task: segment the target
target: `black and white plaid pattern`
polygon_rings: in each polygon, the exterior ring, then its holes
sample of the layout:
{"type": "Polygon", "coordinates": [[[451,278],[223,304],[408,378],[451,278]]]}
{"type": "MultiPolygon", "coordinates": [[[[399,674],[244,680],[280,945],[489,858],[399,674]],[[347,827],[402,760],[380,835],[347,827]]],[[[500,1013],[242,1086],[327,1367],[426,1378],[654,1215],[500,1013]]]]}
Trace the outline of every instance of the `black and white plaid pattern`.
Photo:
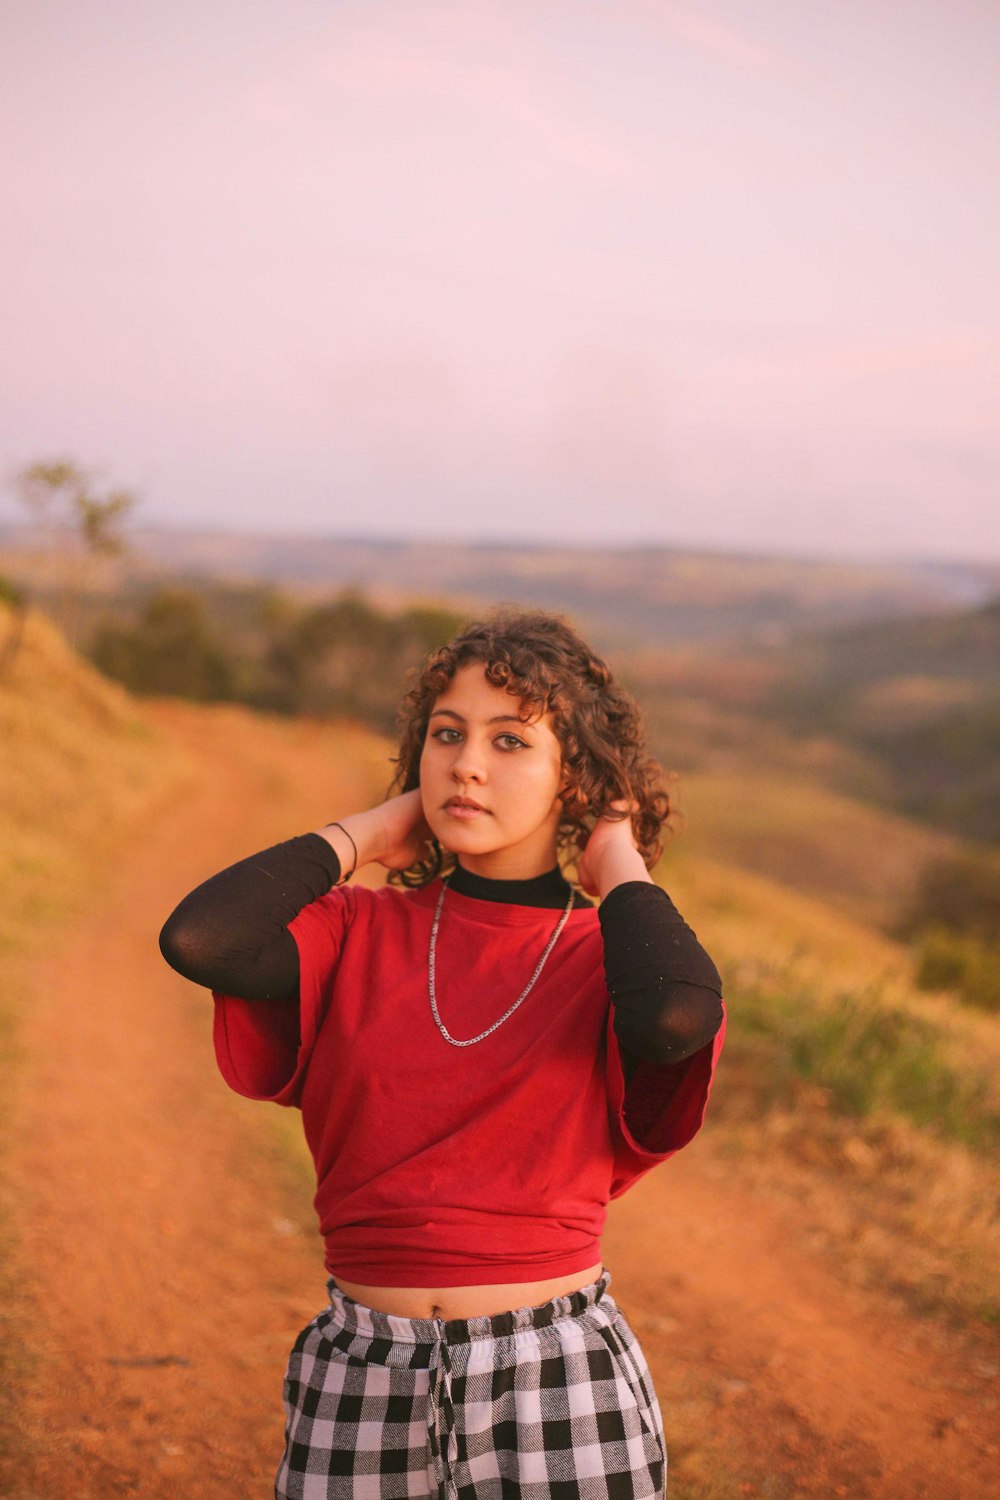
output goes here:
{"type": "Polygon", "coordinates": [[[611,1277],[606,1268],[593,1284],[540,1305],[466,1320],[408,1319],[363,1306],[329,1280],[330,1305],[298,1335],[285,1380],[286,1447],[275,1482],[275,1500],[406,1500],[413,1496],[445,1500],[660,1500],[665,1495],[666,1454],[661,1413],[643,1351],[608,1289],[611,1277]]]}

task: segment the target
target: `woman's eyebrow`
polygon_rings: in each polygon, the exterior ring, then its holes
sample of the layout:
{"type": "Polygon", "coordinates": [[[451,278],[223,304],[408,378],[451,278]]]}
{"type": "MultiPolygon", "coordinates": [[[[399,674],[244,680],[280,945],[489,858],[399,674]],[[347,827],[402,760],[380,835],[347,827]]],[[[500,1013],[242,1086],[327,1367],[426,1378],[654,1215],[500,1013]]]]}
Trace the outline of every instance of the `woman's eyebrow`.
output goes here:
{"type": "MultiPolygon", "coordinates": [[[[526,727],[530,727],[530,722],[513,715],[500,715],[491,717],[486,723],[514,722],[526,727]]],[[[463,723],[467,722],[464,716],[457,712],[449,709],[437,709],[430,715],[430,719],[442,714],[463,723]]]]}

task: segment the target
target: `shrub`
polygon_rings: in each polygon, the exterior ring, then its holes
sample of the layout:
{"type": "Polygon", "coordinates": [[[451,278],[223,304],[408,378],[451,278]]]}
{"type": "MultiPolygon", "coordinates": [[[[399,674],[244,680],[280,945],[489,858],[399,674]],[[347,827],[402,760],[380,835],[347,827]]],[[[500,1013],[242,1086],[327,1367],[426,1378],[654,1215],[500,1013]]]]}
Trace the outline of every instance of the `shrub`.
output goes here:
{"type": "Polygon", "coordinates": [[[15,609],[21,609],[26,604],[26,597],[23,589],[4,575],[0,575],[0,603],[5,604],[15,609]]]}
{"type": "Polygon", "coordinates": [[[191,591],[180,588],[164,588],[149,596],[135,626],[106,622],[96,630],[90,654],[99,669],[125,684],[131,691],[141,694],[174,695],[201,701],[225,700],[233,696],[235,665],[206,619],[203,601],[191,591]]]}
{"type": "Polygon", "coordinates": [[[956,854],[931,859],[924,867],[915,891],[898,925],[898,935],[912,938],[933,925],[988,941],[1000,931],[1000,855],[989,849],[969,849],[956,854]]]}
{"type": "Polygon", "coordinates": [[[993,1012],[1000,1012],[1000,947],[968,934],[956,932],[940,925],[930,925],[917,943],[915,981],[923,989],[953,988],[965,1002],[993,1012]]]}
{"type": "Polygon", "coordinates": [[[826,1089],[837,1112],[862,1119],[883,1109],[978,1150],[995,1150],[1000,1141],[1000,1118],[994,1105],[991,1081],[986,1073],[957,1069],[945,1058],[937,1029],[930,1021],[886,1005],[874,985],[870,993],[845,992],[831,1000],[818,1001],[806,990],[764,987],[750,984],[731,999],[733,1062],[750,1064],[751,1085],[765,1108],[792,1094],[796,1077],[826,1089]]]}

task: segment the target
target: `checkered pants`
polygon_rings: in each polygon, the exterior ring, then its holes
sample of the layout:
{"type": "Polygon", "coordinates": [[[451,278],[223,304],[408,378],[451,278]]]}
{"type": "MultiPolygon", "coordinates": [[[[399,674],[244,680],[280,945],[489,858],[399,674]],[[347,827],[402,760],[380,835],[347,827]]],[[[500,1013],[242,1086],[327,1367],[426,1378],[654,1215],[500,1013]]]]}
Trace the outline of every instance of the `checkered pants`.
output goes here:
{"type": "Polygon", "coordinates": [[[410,1319],[373,1310],[349,1297],[330,1278],[330,1305],[301,1332],[291,1354],[284,1386],[286,1448],[275,1481],[275,1500],[405,1500],[414,1496],[441,1500],[661,1500],[665,1496],[666,1454],[661,1413],[643,1352],[623,1313],[608,1292],[612,1275],[605,1269],[597,1282],[541,1305],[466,1320],[410,1319]]]}

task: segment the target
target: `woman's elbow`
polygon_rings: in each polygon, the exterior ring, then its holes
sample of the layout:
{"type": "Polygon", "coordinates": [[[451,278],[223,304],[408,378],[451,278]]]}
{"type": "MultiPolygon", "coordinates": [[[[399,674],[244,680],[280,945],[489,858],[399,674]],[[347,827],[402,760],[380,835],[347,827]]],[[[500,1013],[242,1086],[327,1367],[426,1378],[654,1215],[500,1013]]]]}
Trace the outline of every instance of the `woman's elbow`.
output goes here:
{"type": "Polygon", "coordinates": [[[192,924],[186,921],[179,907],[167,920],[159,934],[159,949],[164,960],[178,973],[196,983],[203,983],[199,976],[205,961],[204,946],[202,939],[192,924]]]}
{"type": "Polygon", "coordinates": [[[684,1004],[679,1010],[668,1003],[661,1014],[657,1042],[660,1060],[666,1062],[684,1060],[711,1043],[723,1025],[724,1011],[722,997],[714,991],[706,988],[700,991],[696,1005],[692,1003],[691,986],[685,986],[684,1004]]]}

